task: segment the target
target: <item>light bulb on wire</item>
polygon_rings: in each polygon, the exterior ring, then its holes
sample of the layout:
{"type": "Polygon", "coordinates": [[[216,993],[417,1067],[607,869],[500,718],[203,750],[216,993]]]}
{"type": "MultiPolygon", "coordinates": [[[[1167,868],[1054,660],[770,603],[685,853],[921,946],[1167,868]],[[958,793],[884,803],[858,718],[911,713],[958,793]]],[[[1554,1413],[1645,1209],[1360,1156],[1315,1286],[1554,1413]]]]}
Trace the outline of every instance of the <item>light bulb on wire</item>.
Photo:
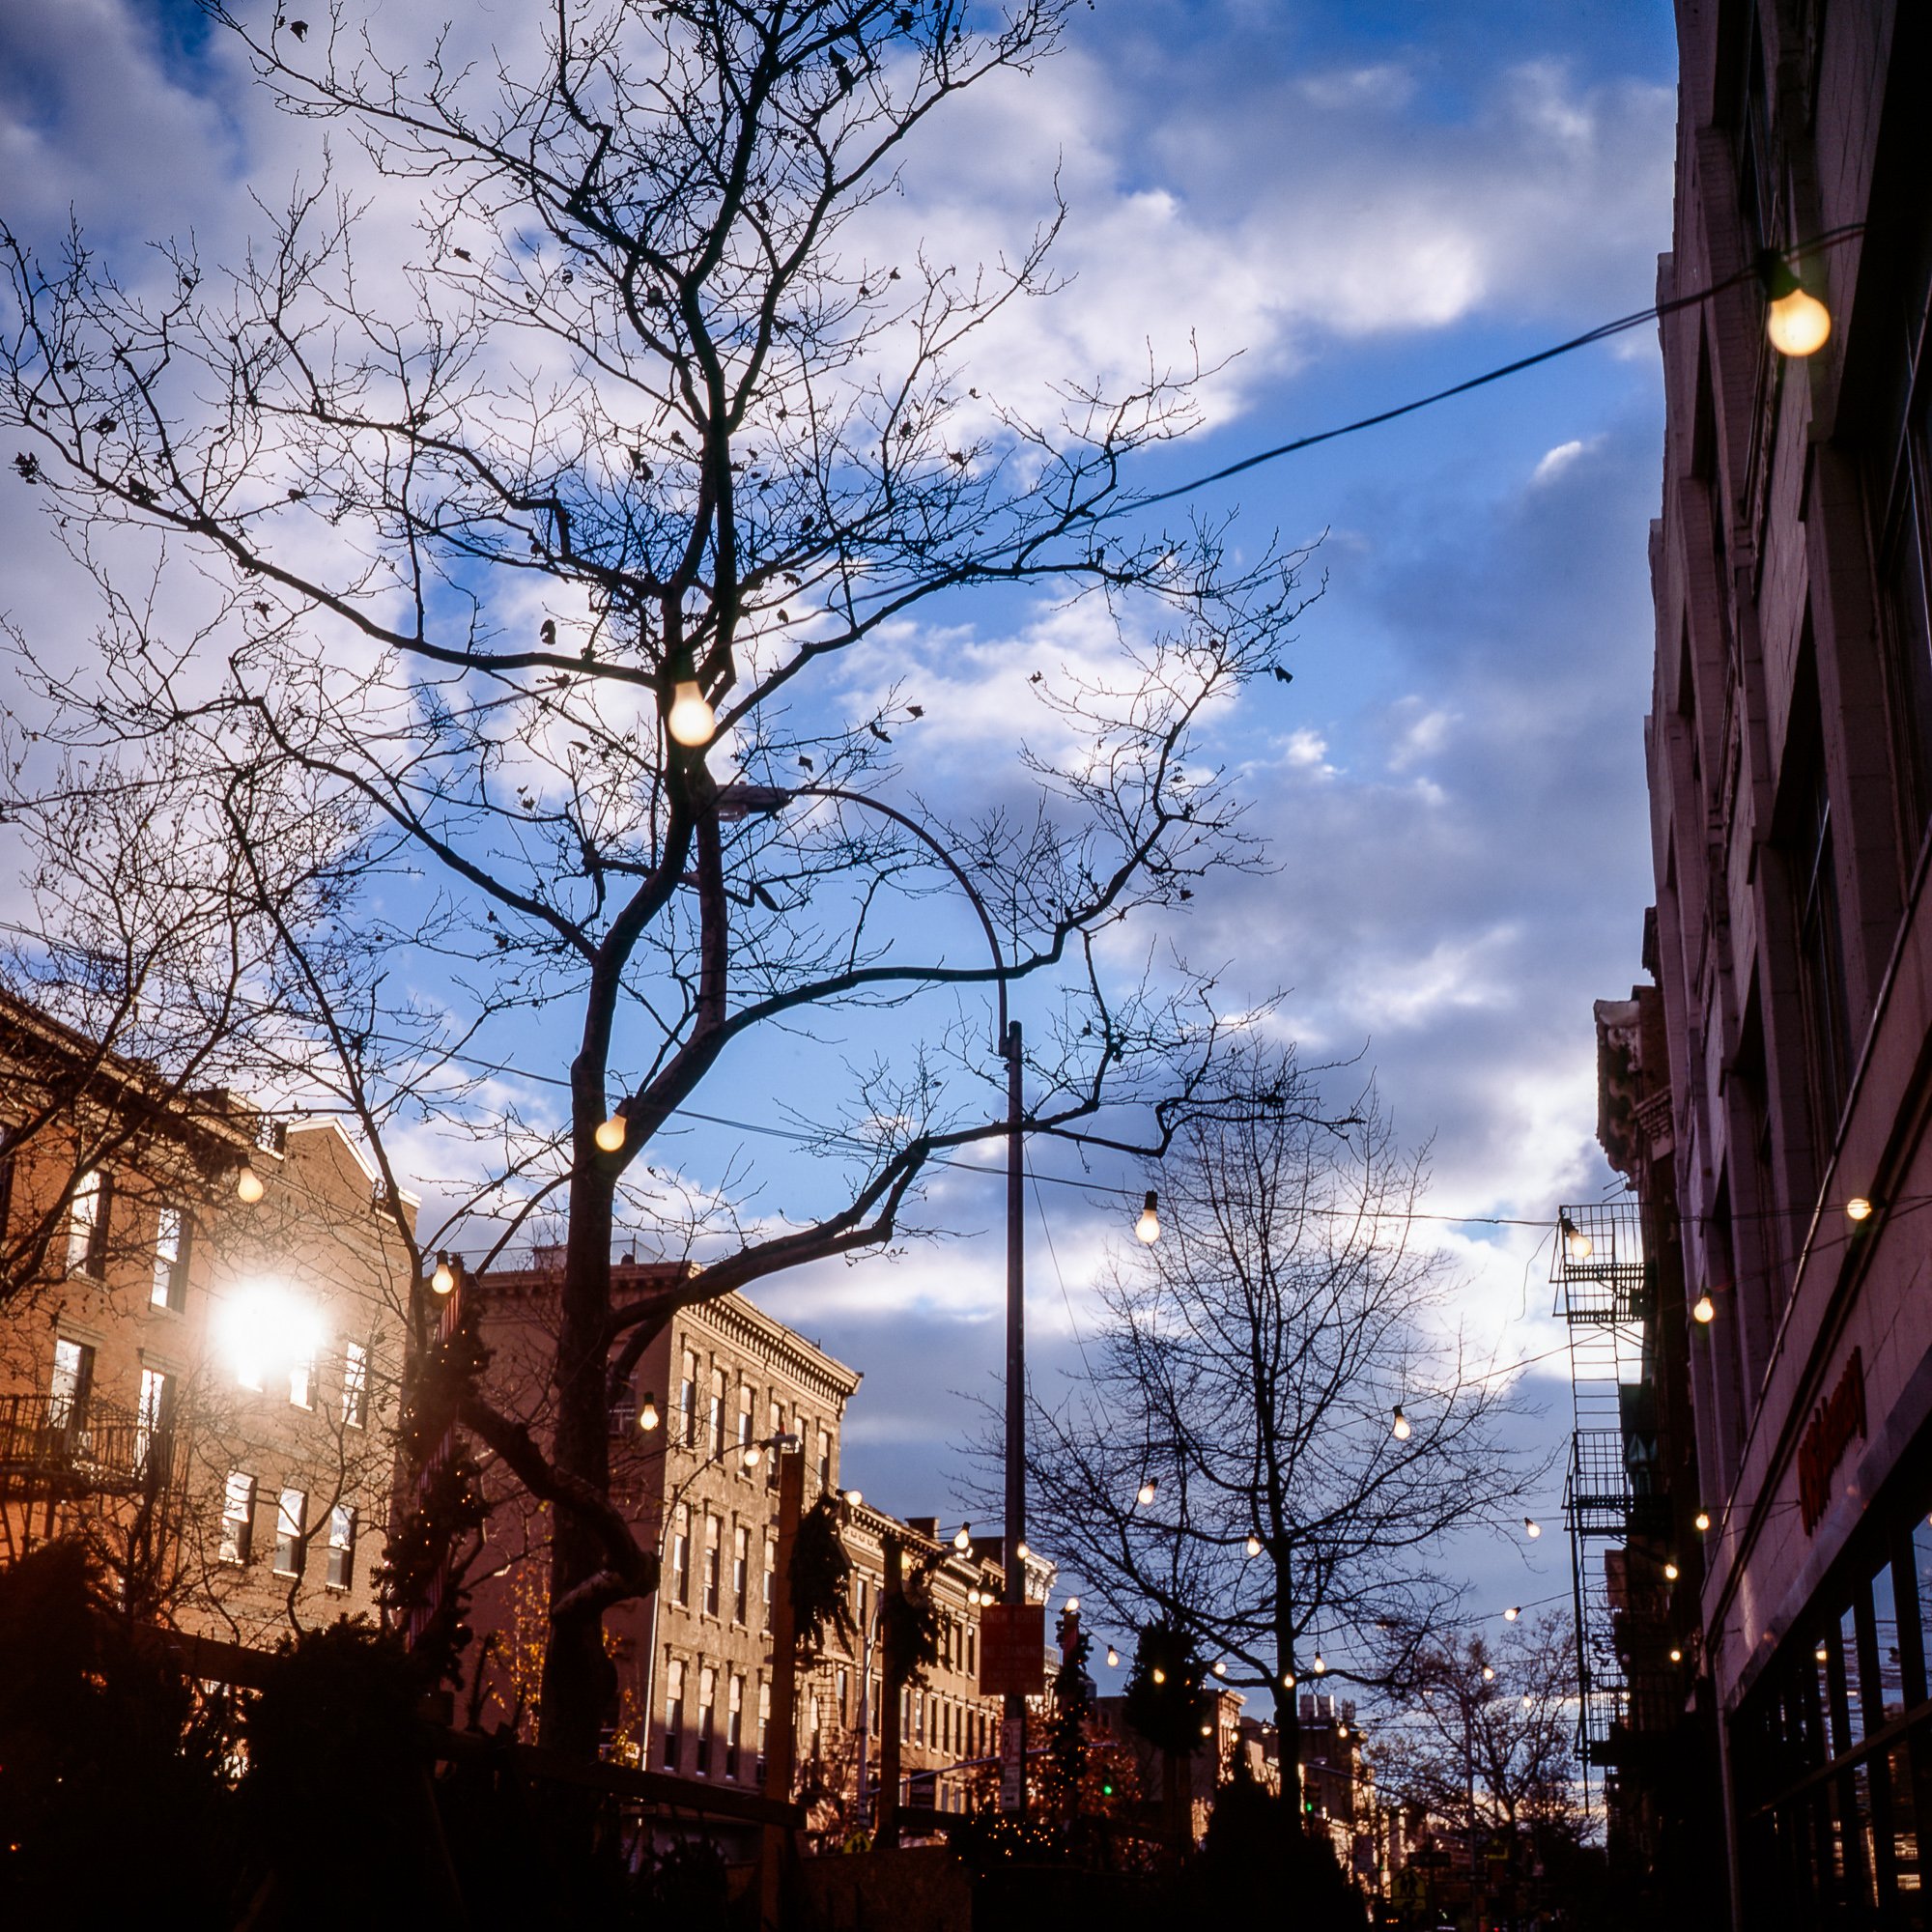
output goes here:
{"type": "Polygon", "coordinates": [[[1143,1209],[1134,1226],[1135,1236],[1145,1245],[1152,1245],[1160,1239],[1161,1226],[1157,1211],[1157,1190],[1148,1189],[1145,1195],[1143,1209]]]}
{"type": "Polygon", "coordinates": [[[594,1140],[598,1149],[607,1153],[613,1153],[621,1151],[625,1144],[627,1128],[621,1110],[614,1113],[598,1125],[594,1133],[594,1140]]]}
{"type": "Polygon", "coordinates": [[[1712,1520],[1708,1511],[1700,1509],[1693,1519],[1694,1527],[1701,1533],[1709,1532],[1712,1520]]]}
{"type": "Polygon", "coordinates": [[[1111,1668],[1118,1668],[1120,1662],[1120,1656],[1117,1648],[1110,1644],[1106,1653],[1106,1663],[1111,1668]]]}
{"type": "Polygon", "coordinates": [[[1404,1442],[1411,1437],[1412,1427],[1401,1404],[1399,1404],[1394,1406],[1392,1432],[1393,1438],[1404,1442]]]}
{"type": "Polygon", "coordinates": [[[667,727],[674,742],[687,749],[696,749],[708,744],[717,729],[715,713],[696,680],[695,665],[689,653],[684,653],[674,668],[672,701],[667,715],[667,727]]]}
{"type": "Polygon", "coordinates": [[[1542,1531],[1542,1525],[1532,1518],[1524,1518],[1523,1522],[1525,1534],[1528,1539],[1533,1541],[1541,1537],[1542,1531]]]}
{"type": "Polygon", "coordinates": [[[244,1164],[238,1173],[236,1183],[237,1196],[245,1204],[253,1205],[262,1201],[266,1186],[251,1165],[244,1164]]]}
{"type": "Polygon", "coordinates": [[[1845,1210],[1847,1217],[1857,1224],[1869,1218],[1873,1211],[1873,1204],[1867,1196],[1853,1196],[1845,1203],[1845,1210]]]}
{"type": "Polygon", "coordinates": [[[1788,261],[1776,250],[1766,250],[1759,258],[1759,271],[1770,298],[1766,320],[1767,335],[1773,347],[1780,354],[1793,358],[1808,357],[1824,346],[1831,333],[1831,316],[1824,303],[1802,288],[1788,261]]]}
{"type": "Polygon", "coordinates": [[[1567,1260],[1574,1264],[1579,1264],[1591,1259],[1594,1244],[1590,1236],[1579,1228],[1568,1214],[1559,1215],[1559,1229],[1567,1260]]]}
{"type": "Polygon", "coordinates": [[[1155,1498],[1158,1486],[1156,1477],[1150,1476],[1145,1478],[1137,1492],[1137,1501],[1142,1507],[1151,1504],[1155,1498]]]}
{"type": "Polygon", "coordinates": [[[1249,1558],[1253,1558],[1262,1554],[1263,1545],[1258,1535],[1250,1534],[1246,1540],[1245,1548],[1246,1553],[1249,1558]]]}
{"type": "Polygon", "coordinates": [[[660,1425],[660,1414],[653,1392],[647,1392],[639,1408],[638,1422],[639,1430],[644,1433],[655,1431],[660,1425]]]}
{"type": "Polygon", "coordinates": [[[1715,1302],[1707,1289],[1693,1305],[1691,1312],[1695,1321],[1707,1325],[1714,1320],[1716,1312],[1715,1302]]]}
{"type": "Polygon", "coordinates": [[[430,1284],[434,1293],[440,1296],[445,1296],[452,1292],[456,1284],[456,1277],[447,1253],[439,1253],[435,1269],[430,1284]]]}
{"type": "Polygon", "coordinates": [[[1505,1622],[1513,1622],[1519,1620],[1520,1613],[1520,1606],[1513,1605],[1506,1608],[1503,1614],[1505,1622]]]}
{"type": "Polygon", "coordinates": [[[970,1524],[962,1523],[952,1540],[955,1550],[964,1553],[970,1550],[972,1544],[970,1524]]]}

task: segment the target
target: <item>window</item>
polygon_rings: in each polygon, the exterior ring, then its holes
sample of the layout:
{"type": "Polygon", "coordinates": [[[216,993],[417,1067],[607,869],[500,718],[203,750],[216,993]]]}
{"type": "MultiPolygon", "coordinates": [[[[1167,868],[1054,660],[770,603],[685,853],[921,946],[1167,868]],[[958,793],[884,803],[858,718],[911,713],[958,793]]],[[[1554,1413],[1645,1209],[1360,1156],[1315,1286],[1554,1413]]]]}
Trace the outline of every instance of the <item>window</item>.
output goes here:
{"type": "Polygon", "coordinates": [[[273,1568],[277,1575],[298,1577],[301,1571],[306,1505],[306,1495],[302,1490],[290,1488],[280,1492],[273,1568]]]}
{"type": "Polygon", "coordinates": [[[851,1719],[849,1695],[850,1688],[850,1672],[845,1666],[839,1666],[836,1673],[836,1717],[841,1726],[849,1726],[851,1719]]]}
{"type": "Polygon", "coordinates": [[[736,1441],[741,1447],[750,1444],[753,1435],[753,1395],[749,1383],[740,1383],[737,1395],[736,1441]]]}
{"type": "Polygon", "coordinates": [[[314,1376],[314,1358],[312,1353],[292,1363],[289,1372],[289,1400],[291,1405],[306,1408],[313,1408],[314,1376]]]}
{"type": "Polygon", "coordinates": [[[189,1235],[189,1225],[181,1207],[164,1205],[158,1211],[151,1288],[151,1305],[179,1312],[185,1302],[189,1235]]]}
{"type": "Polygon", "coordinates": [[[700,1443],[696,1357],[688,1350],[683,1352],[683,1373],[680,1389],[680,1411],[682,1418],[682,1435],[685,1446],[696,1447],[700,1443]]]}
{"type": "Polygon", "coordinates": [[[742,1524],[735,1529],[732,1581],[733,1620],[741,1626],[747,1622],[749,1578],[749,1529],[742,1524]]]}
{"type": "Polygon", "coordinates": [[[327,1582],[329,1587],[347,1591],[352,1585],[357,1512],[352,1505],[336,1504],[330,1512],[327,1582]]]}
{"type": "Polygon", "coordinates": [[[710,1453],[716,1457],[722,1457],[725,1448],[725,1416],[726,1372],[720,1368],[714,1372],[712,1388],[709,1401],[709,1424],[710,1453]]]}
{"type": "Polygon", "coordinates": [[[359,1428],[366,1426],[368,1383],[368,1350],[364,1345],[352,1342],[346,1345],[343,1388],[343,1419],[346,1426],[359,1428]]]}
{"type": "Polygon", "coordinates": [[[775,1561],[775,1548],[769,1538],[765,1544],[762,1581],[762,1628],[766,1633],[772,1630],[772,1615],[775,1561]]]}
{"type": "Polygon", "coordinates": [[[15,1163],[14,1144],[17,1129],[9,1127],[0,1130],[0,1234],[4,1234],[10,1218],[15,1163]]]}
{"type": "Polygon", "coordinates": [[[49,1396],[49,1423],[54,1428],[85,1427],[93,1379],[95,1352],[93,1347],[64,1337],[56,1340],[49,1396]]]}
{"type": "Polygon", "coordinates": [[[815,1690],[810,1698],[809,1757],[815,1763],[822,1758],[822,1720],[821,1698],[815,1690]]]}
{"type": "Polygon", "coordinates": [[[76,1182],[71,1206],[68,1261],[69,1269],[100,1278],[104,1271],[111,1205],[111,1185],[107,1177],[96,1170],[89,1170],[76,1182]]]}
{"type": "Polygon", "coordinates": [[[690,1554],[689,1519],[687,1505],[679,1503],[674,1511],[672,1548],[672,1601],[688,1608],[690,1601],[690,1554]]]}
{"type": "Polygon", "coordinates": [[[920,1694],[915,1694],[913,1700],[913,1732],[915,1742],[923,1746],[925,1742],[927,1707],[930,1698],[920,1694]]]}
{"type": "Polygon", "coordinates": [[[707,1515],[705,1521],[705,1537],[702,1609],[705,1614],[715,1617],[720,1614],[720,1519],[707,1515]]]}
{"type": "Polygon", "coordinates": [[[771,1688],[768,1680],[759,1683],[755,1770],[755,1777],[762,1784],[765,1775],[771,1702],[771,1688]]]}
{"type": "Polygon", "coordinates": [[[745,1679],[734,1673],[729,1679],[724,1775],[726,1778],[734,1779],[740,1776],[745,1679]]]}
{"type": "Polygon", "coordinates": [[[1830,794],[1821,757],[1803,795],[1795,846],[1801,981],[1804,1008],[1806,1046],[1821,1170],[1836,1141],[1850,1072],[1849,1025],[1841,925],[1836,885],[1830,794]]]}
{"type": "Polygon", "coordinates": [[[249,1560],[252,1547],[252,1533],[256,1492],[255,1478],[250,1474],[240,1470],[228,1472],[225,1485],[218,1558],[223,1564],[243,1565],[249,1560]]]}
{"type": "Polygon", "coordinates": [[[697,1776],[709,1776],[711,1772],[713,1740],[715,1727],[714,1711],[716,1673],[713,1667],[707,1665],[700,1668],[699,1679],[696,1747],[695,1768],[697,1776]]]}
{"type": "Polygon", "coordinates": [[[144,1368],[141,1378],[136,1435],[136,1467],[145,1472],[150,1467],[150,1457],[159,1450],[158,1461],[163,1466],[168,1459],[166,1435],[173,1417],[174,1398],[174,1377],[159,1370],[144,1368]]]}
{"type": "Polygon", "coordinates": [[[977,1633],[970,1625],[966,1634],[966,1675],[977,1678],[977,1633]]]}
{"type": "Polygon", "coordinates": [[[828,1492],[832,1490],[833,1462],[831,1434],[822,1428],[819,1433],[819,1450],[818,1466],[820,1490],[822,1493],[828,1492]]]}
{"type": "MultiPolygon", "coordinates": [[[[782,1404],[775,1398],[769,1404],[769,1435],[774,1442],[785,1431],[782,1404]]],[[[768,1490],[775,1491],[779,1488],[779,1456],[775,1447],[766,1461],[768,1490]]]]}
{"type": "Polygon", "coordinates": [[[681,1759],[685,1714],[685,1666],[681,1661],[672,1660],[668,1664],[667,1674],[667,1701],[663,1749],[663,1765],[666,1770],[677,1770],[681,1759]]]}

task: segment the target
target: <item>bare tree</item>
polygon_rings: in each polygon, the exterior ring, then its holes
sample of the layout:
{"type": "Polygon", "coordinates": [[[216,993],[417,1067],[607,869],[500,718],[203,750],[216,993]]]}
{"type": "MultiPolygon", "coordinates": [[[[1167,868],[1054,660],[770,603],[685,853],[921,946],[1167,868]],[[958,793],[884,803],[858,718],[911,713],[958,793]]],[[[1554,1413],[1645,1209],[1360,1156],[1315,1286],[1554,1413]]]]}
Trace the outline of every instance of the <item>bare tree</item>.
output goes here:
{"type": "MultiPolygon", "coordinates": [[[[161,775],[220,814],[236,858],[233,890],[274,943],[249,980],[260,1075],[359,1122],[399,1203],[398,1134],[431,1113],[473,1135],[456,1217],[495,1254],[553,1213],[568,1219],[551,1425],[538,1431],[465,1387],[459,1419],[554,1517],[541,1731],[547,1744],[588,1753],[598,1737],[604,1610],[656,1586],[657,1559],[609,1494],[607,1400],[678,1304],[894,1238],[930,1159],[991,1130],[1004,1071],[956,1000],[995,980],[1046,982],[1026,1066],[1034,1132],[1131,1106],[1113,1137],[1160,1149],[1211,1053],[1208,983],[1179,966],[1143,980],[1106,930],[1181,900],[1207,867],[1256,861],[1198,730],[1206,708],[1271,667],[1298,610],[1297,553],[1228,545],[1224,528],[1115,522],[1129,459],[1193,426],[1198,370],[1155,367],[1120,396],[1070,383],[1038,421],[962,359],[989,320],[1052,289],[1045,261],[1060,211],[998,265],[964,272],[943,248],[868,256],[855,223],[895,186],[899,156],[959,92],[1052,51],[1070,0],[1020,0],[983,14],[949,0],[554,0],[514,47],[390,49],[337,7],[316,21],[209,0],[287,112],[352,132],[362,188],[323,160],[222,272],[173,243],[158,280],[128,287],[73,235],[50,253],[4,233],[14,307],[0,382],[18,474],[107,593],[98,675],[83,679],[30,639],[38,728],[81,770],[112,747],[131,798],[161,775]],[[970,822],[939,823],[902,787],[891,812],[869,805],[923,708],[899,690],[853,704],[837,673],[845,655],[980,586],[1085,597],[1117,641],[1111,669],[1037,678],[1051,738],[970,822]],[[840,1191],[823,1211],[740,1220],[741,1187],[684,1205],[652,1161],[707,1077],[757,1038],[836,1008],[893,1009],[940,994],[919,1049],[854,1065],[842,1091],[798,1115],[840,1191]],[[170,622],[118,585],[147,535],[191,565],[192,613],[170,622]],[[704,1268],[634,1299],[612,1300],[611,1237],[618,1224],[704,1268]],[[1000,960],[960,964],[924,899],[969,884],[984,904],[1000,960]],[[549,1026],[570,1035],[561,1120],[503,1071],[549,1026]],[[303,865],[248,832],[258,797],[305,800],[303,865]],[[370,240],[364,211],[406,194],[419,214],[406,241],[370,240]]],[[[15,811],[71,810],[78,786],[26,761],[15,811]]]]}
{"type": "Polygon", "coordinates": [[[1376,1761],[1382,1791],[1446,1824],[1472,1848],[1484,1835],[1511,1850],[1556,1833],[1576,1839],[1584,1822],[1576,1781],[1577,1695],[1573,1639],[1567,1618],[1546,1618],[1508,1626],[1497,1643],[1476,1634],[1458,1643],[1433,1642],[1420,1652],[1388,1715],[1377,1726],[1376,1761]]]}
{"type": "Polygon", "coordinates": [[[1426,1179],[1422,1156],[1403,1153],[1372,1087],[1346,1119],[1325,1118],[1317,1086],[1293,1056],[1249,1038],[1228,1055],[1215,1092],[1223,1104],[1190,1116],[1161,1170],[1159,1243],[1119,1265],[1104,1289],[1106,1325],[1085,1345],[1094,1375],[1057,1406],[1034,1405],[1029,1463],[1039,1540],[1124,1622],[1164,1619],[1226,1667],[1226,1681],[1271,1693],[1285,1767],[1299,1762],[1296,1686],[1327,1678],[1382,1682],[1457,1594],[1430,1566],[1446,1533],[1502,1520],[1542,1472],[1503,1442],[1500,1425],[1520,1407],[1504,1378],[1475,1372],[1447,1319],[1455,1291],[1440,1255],[1414,1244],[1412,1215],[1426,1179]]]}

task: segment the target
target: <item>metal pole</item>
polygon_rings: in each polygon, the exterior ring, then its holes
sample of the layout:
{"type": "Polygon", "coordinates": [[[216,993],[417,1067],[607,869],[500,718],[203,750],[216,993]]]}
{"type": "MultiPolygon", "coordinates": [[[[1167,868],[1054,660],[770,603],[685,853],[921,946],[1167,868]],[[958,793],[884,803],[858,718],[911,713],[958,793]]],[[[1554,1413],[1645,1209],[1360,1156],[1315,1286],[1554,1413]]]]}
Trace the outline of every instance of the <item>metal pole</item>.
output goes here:
{"type": "MultiPolygon", "coordinates": [[[[1004,1602],[1010,1606],[1025,1604],[1025,1562],[1020,1552],[1025,1541],[1024,1230],[1021,1026],[1015,1019],[1007,1028],[1002,1049],[1008,1062],[1008,1164],[1005,1567],[1004,1602]]],[[[1004,1702],[1001,1810],[1012,1816],[1025,1811],[1025,1696],[1009,1690],[1004,1702]]]]}
{"type": "MultiPolygon", "coordinates": [[[[773,1687],[764,1790],[765,1798],[788,1804],[793,1795],[796,1713],[796,1632],[790,1572],[802,1508],[804,1463],[802,1440],[789,1449],[778,1451],[780,1477],[779,1531],[772,1610],[773,1687]]],[[[768,1824],[762,1829],[760,1869],[760,1932],[781,1932],[784,1871],[793,1849],[791,1832],[783,1827],[768,1824]]]]}

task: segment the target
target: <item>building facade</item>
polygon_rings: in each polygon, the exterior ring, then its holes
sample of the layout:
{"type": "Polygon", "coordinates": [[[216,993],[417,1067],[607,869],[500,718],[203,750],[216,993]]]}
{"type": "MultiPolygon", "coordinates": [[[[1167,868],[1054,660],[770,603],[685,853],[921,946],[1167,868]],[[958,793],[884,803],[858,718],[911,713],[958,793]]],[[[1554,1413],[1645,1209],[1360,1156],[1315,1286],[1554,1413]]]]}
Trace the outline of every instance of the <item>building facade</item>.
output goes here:
{"type": "Polygon", "coordinates": [[[394,1481],[392,1436],[411,1264],[396,1218],[354,1145],[334,1123],[273,1122],[223,1093],[174,1093],[148,1067],[117,1060],[30,1009],[0,1005],[0,1245],[8,1260],[8,1290],[0,1321],[0,1563],[63,1535],[85,1542],[115,1597],[144,1618],[195,1635],[264,1645],[302,1626],[377,1612],[375,1580],[394,1481]]]}
{"type": "Polygon", "coordinates": [[[1932,895],[1925,889],[1932,813],[1932,380],[1925,345],[1932,261],[1932,10],[1895,0],[1680,0],[1681,84],[1674,237],[1659,276],[1662,298],[1719,291],[1668,314],[1662,327],[1667,414],[1662,513],[1652,537],[1658,656],[1648,740],[1657,906],[1650,964],[1662,1011],[1674,1213],[1663,1230],[1685,1286],[1680,1323],[1695,1427],[1694,1496],[1679,1499],[1668,1555],[1696,1612],[1683,1696],[1709,1695],[1716,1713],[1734,1924],[1754,1927],[1925,1924],[1921,1836],[1932,1817],[1932,1282],[1921,1209],[1932,1197],[1932,895]],[[1804,360],[1767,347],[1764,293],[1747,272],[1762,249],[1785,250],[1833,317],[1830,341],[1804,360]]]}

